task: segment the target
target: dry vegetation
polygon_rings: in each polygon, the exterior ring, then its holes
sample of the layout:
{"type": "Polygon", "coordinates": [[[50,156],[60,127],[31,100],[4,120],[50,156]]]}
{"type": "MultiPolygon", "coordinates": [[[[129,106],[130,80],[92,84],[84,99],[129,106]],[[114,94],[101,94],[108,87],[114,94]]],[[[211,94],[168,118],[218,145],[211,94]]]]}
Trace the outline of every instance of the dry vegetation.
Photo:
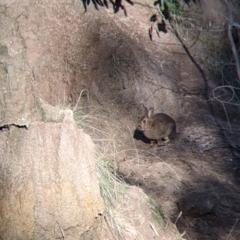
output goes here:
{"type": "Polygon", "coordinates": [[[210,92],[207,91],[205,97],[213,111],[213,113],[216,106],[215,112],[219,111],[217,106],[220,106],[220,111],[227,119],[229,127],[228,131],[232,131],[231,125],[235,120],[235,116],[232,114],[234,106],[240,106],[239,102],[240,98],[240,20],[239,11],[240,5],[238,1],[232,1],[224,0],[225,9],[220,12],[218,16],[212,17],[211,21],[203,17],[209,9],[205,9],[205,13],[203,12],[203,8],[200,1],[185,1],[177,4],[173,4],[175,1],[165,1],[166,6],[170,2],[167,14],[159,7],[161,19],[168,20],[169,25],[183,46],[183,47],[196,66],[202,73],[202,77],[207,81],[204,71],[207,71],[212,79],[217,83],[215,88],[210,92]],[[201,67],[197,62],[197,61],[201,63],[201,67]]]}
{"type": "MultiPolygon", "coordinates": [[[[154,200],[148,197],[141,189],[127,184],[120,176],[118,172],[117,160],[119,160],[122,156],[122,155],[118,148],[116,140],[117,135],[117,131],[112,131],[113,128],[108,121],[109,120],[105,115],[103,109],[94,107],[95,106],[84,108],[78,107],[79,101],[81,101],[81,93],[77,103],[74,107],[74,117],[77,125],[90,135],[95,145],[95,152],[98,176],[101,195],[104,199],[105,207],[104,217],[106,225],[105,228],[109,229],[107,236],[111,239],[121,239],[126,240],[133,239],[137,240],[146,239],[150,236],[152,236],[156,239],[162,239],[171,240],[182,239],[185,233],[179,234],[174,227],[168,228],[172,224],[167,216],[165,216],[164,210],[160,205],[156,204],[154,200]]],[[[126,149],[126,152],[136,152],[135,158],[138,158],[136,149],[126,149]]],[[[128,134],[132,135],[131,130],[128,134]]]]}
{"type": "MultiPolygon", "coordinates": [[[[220,103],[223,112],[225,113],[231,129],[231,120],[229,116],[228,109],[229,105],[238,105],[240,88],[239,86],[240,78],[239,51],[240,51],[240,29],[238,16],[234,10],[240,8],[236,0],[232,3],[224,0],[229,16],[227,22],[228,27],[227,38],[223,38],[223,42],[219,42],[219,38],[225,37],[225,25],[216,28],[212,28],[211,23],[202,18],[201,8],[198,1],[187,1],[181,4],[177,1],[165,1],[163,6],[161,1],[156,1],[154,4],[159,14],[153,14],[150,19],[151,23],[149,31],[149,36],[151,40],[155,37],[159,37],[160,32],[166,32],[166,23],[176,35],[190,58],[201,60],[202,67],[208,70],[219,85],[206,97],[208,101],[220,103]]],[[[118,171],[117,160],[122,156],[118,149],[116,138],[118,133],[110,130],[115,128],[108,122],[103,109],[93,107],[83,108],[78,107],[83,92],[82,91],[74,108],[75,118],[79,127],[83,129],[90,134],[96,146],[96,156],[98,171],[99,182],[102,196],[104,199],[106,208],[105,217],[115,239],[144,239],[138,231],[136,227],[136,222],[132,222],[128,217],[132,210],[122,211],[130,202],[134,205],[134,197],[128,194],[130,186],[118,177],[118,171]]],[[[168,222],[167,218],[159,206],[152,204],[149,208],[161,223],[168,222]]],[[[105,3],[100,2],[96,2],[95,7],[105,5],[105,3]]],[[[117,9],[122,8],[126,15],[126,11],[121,2],[117,9]]],[[[157,230],[151,225],[152,231],[158,236],[157,230]]],[[[126,151],[134,152],[137,149],[126,149],[126,151]]],[[[176,219],[175,224],[181,215],[181,211],[176,219]]],[[[197,68],[200,66],[193,60],[197,68]]],[[[137,152],[133,158],[138,158],[137,152]]],[[[228,239],[231,239],[231,230],[228,239]]],[[[182,238],[178,234],[177,239],[182,238]]],[[[87,9],[87,4],[84,8],[87,9]]],[[[129,132],[131,136],[131,129],[129,132]]],[[[88,99],[89,95],[87,91],[88,99]]],[[[147,198],[145,204],[147,204],[147,198]]]]}
{"type": "MultiPolygon", "coordinates": [[[[212,22],[202,18],[201,8],[198,1],[187,1],[181,4],[177,1],[165,1],[163,6],[161,1],[156,1],[154,4],[159,14],[154,13],[150,18],[149,36],[152,41],[154,37],[159,37],[160,32],[166,32],[166,24],[176,35],[186,52],[193,61],[197,68],[201,69],[194,59],[200,60],[202,65],[201,67],[209,72],[212,78],[214,78],[218,85],[214,90],[206,95],[206,100],[214,104],[219,103],[223,112],[228,120],[230,128],[232,121],[229,111],[231,112],[231,105],[238,105],[240,89],[239,85],[240,79],[239,50],[240,52],[240,30],[239,21],[236,9],[240,9],[237,1],[230,2],[224,0],[229,16],[227,20],[223,18],[221,20],[226,22],[228,31],[226,36],[226,24],[221,25],[217,24],[212,28],[212,22]],[[223,41],[219,42],[220,37],[223,41]]],[[[136,229],[135,223],[129,222],[128,215],[122,212],[123,206],[127,204],[131,200],[126,196],[129,186],[117,176],[118,169],[117,164],[120,155],[115,139],[117,136],[117,132],[109,132],[108,129],[115,129],[111,126],[106,126],[106,124],[110,124],[107,119],[103,117],[105,113],[100,109],[78,109],[78,103],[81,98],[81,93],[77,103],[74,108],[78,125],[91,135],[97,147],[97,156],[98,169],[101,192],[106,204],[106,218],[108,223],[111,228],[115,238],[132,239],[141,239],[141,235],[136,229]]],[[[153,205],[154,208],[160,221],[167,221],[162,219],[163,214],[160,206],[153,205]]],[[[175,224],[181,215],[181,211],[176,219],[175,224]]],[[[125,150],[134,152],[136,149],[127,149],[125,150]]],[[[136,154],[133,158],[138,159],[137,150],[136,154]]],[[[227,239],[231,239],[231,230],[227,239]]],[[[158,235],[154,227],[152,226],[153,231],[158,235]]],[[[178,239],[182,238],[179,234],[178,239]]],[[[225,16],[223,12],[221,16],[225,16]]],[[[122,9],[126,12],[125,8],[122,9]]]]}

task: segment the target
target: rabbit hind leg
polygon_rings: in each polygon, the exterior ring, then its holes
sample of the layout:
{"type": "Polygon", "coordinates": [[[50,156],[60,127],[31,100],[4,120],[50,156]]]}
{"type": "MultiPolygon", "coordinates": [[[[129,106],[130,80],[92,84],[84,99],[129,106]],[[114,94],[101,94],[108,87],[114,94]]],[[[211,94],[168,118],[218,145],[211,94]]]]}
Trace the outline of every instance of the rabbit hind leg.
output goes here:
{"type": "Polygon", "coordinates": [[[169,138],[167,137],[163,138],[157,140],[157,144],[158,146],[162,146],[167,145],[165,144],[169,142],[169,138]]]}
{"type": "Polygon", "coordinates": [[[170,140],[169,136],[165,136],[167,137],[164,137],[158,140],[157,143],[159,146],[162,145],[166,145],[170,140]]]}

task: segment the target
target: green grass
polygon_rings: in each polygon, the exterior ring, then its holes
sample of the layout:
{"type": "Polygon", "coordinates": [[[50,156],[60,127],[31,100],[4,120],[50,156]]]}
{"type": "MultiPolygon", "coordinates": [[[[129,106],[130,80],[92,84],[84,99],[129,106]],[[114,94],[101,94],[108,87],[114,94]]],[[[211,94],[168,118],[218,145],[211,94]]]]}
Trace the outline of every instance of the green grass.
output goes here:
{"type": "Polygon", "coordinates": [[[120,197],[124,194],[125,194],[129,187],[126,183],[119,178],[116,172],[116,167],[113,165],[111,160],[106,158],[105,157],[98,154],[97,153],[96,158],[97,170],[99,182],[100,191],[105,203],[106,208],[114,207],[116,206],[117,200],[120,197]]]}
{"type": "Polygon", "coordinates": [[[150,208],[151,210],[152,208],[152,210],[151,214],[154,220],[162,226],[163,226],[165,217],[164,212],[161,205],[156,204],[153,199],[149,198],[148,200],[148,204],[150,208]]]}

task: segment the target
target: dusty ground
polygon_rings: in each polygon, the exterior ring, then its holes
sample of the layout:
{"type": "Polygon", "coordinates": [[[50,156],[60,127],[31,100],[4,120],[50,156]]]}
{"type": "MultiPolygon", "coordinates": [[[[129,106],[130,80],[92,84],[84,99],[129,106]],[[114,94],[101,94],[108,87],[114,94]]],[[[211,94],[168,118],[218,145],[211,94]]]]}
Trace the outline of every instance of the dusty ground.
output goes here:
{"type": "MultiPolygon", "coordinates": [[[[170,66],[173,82],[171,91],[175,91],[179,102],[179,111],[170,105],[170,112],[177,122],[178,134],[175,140],[165,147],[151,147],[142,136],[134,135],[134,117],[136,123],[137,117],[133,111],[126,109],[129,105],[122,103],[122,110],[118,112],[120,116],[110,115],[111,119],[106,132],[111,132],[110,136],[117,135],[116,141],[120,150],[124,151],[123,157],[118,160],[119,172],[127,182],[141,187],[163,207],[165,213],[178,228],[180,232],[186,231],[185,237],[192,240],[197,239],[201,240],[220,239],[238,239],[240,232],[238,220],[240,216],[239,200],[240,195],[239,182],[239,119],[239,109],[235,109],[229,106],[228,111],[231,121],[231,132],[228,124],[223,108],[213,101],[209,101],[214,84],[209,79],[198,62],[197,58],[189,62],[184,59],[186,55],[176,46],[171,34],[161,35],[161,40],[155,40],[164,45],[164,49],[174,54],[174,61],[179,65],[180,77],[170,66]],[[129,110],[129,116],[124,112],[129,110]],[[117,120],[121,118],[121,123],[117,120]]],[[[202,11],[205,15],[204,22],[213,21],[221,30],[220,17],[215,13],[219,11],[223,14],[223,5],[214,10],[204,3],[202,11]]],[[[150,87],[145,93],[150,97],[153,91],[150,87]]],[[[187,55],[191,58],[197,52],[193,50],[187,55]]],[[[165,107],[169,112],[168,103],[164,102],[165,107]]],[[[155,105],[154,100],[149,100],[149,104],[155,105]]],[[[211,1],[210,5],[215,6],[217,2],[211,1]]],[[[162,56],[157,56],[162,60],[162,56]]]]}
{"type": "MultiPolygon", "coordinates": [[[[191,47],[186,51],[168,26],[168,34],[160,33],[160,39],[155,34],[152,42],[148,39],[149,18],[156,10],[152,8],[152,1],[136,1],[134,7],[125,3],[128,17],[121,11],[114,15],[111,8],[96,10],[91,2],[85,14],[83,5],[81,1],[51,2],[36,0],[31,4],[27,1],[23,1],[17,6],[10,2],[0,5],[3,18],[7,16],[6,22],[11,23],[12,31],[8,32],[15,40],[10,44],[7,39],[3,45],[8,46],[10,58],[1,55],[1,60],[15,65],[10,61],[27,62],[25,71],[21,64],[14,74],[27,80],[25,84],[13,86],[9,84],[13,91],[9,99],[14,98],[14,107],[19,106],[27,98],[34,107],[27,116],[27,121],[17,115],[16,119],[23,119],[23,123],[15,122],[14,117],[11,123],[22,125],[36,120],[49,121],[55,120],[43,111],[45,105],[54,106],[69,105],[75,106],[82,91],[78,109],[91,126],[85,129],[90,132],[95,143],[99,145],[108,153],[110,148],[114,147],[114,158],[117,162],[120,175],[129,183],[142,187],[163,209],[165,216],[177,226],[180,232],[186,231],[185,239],[200,240],[239,239],[240,229],[239,221],[240,213],[239,201],[240,197],[239,135],[239,106],[227,107],[231,128],[230,130],[222,105],[211,99],[212,90],[220,83],[214,81],[199,60],[201,49],[191,47]],[[137,119],[141,112],[140,103],[150,106],[154,106],[156,111],[167,113],[175,119],[178,127],[177,138],[164,147],[152,147],[138,135],[134,135],[137,119]],[[16,89],[24,89],[23,85],[29,90],[19,95],[16,89]],[[16,60],[16,53],[21,54],[21,58],[16,60]],[[23,69],[24,75],[18,74],[23,69]]],[[[225,25],[224,6],[217,1],[201,1],[202,24],[213,26],[213,30],[222,33],[225,25]]],[[[186,47],[192,45],[185,40],[186,47]]]]}

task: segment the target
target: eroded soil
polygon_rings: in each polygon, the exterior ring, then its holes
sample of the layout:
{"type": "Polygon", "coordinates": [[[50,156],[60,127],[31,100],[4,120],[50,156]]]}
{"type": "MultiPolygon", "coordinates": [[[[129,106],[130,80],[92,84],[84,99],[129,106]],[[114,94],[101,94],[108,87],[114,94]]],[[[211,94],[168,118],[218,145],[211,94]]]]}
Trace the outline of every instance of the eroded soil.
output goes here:
{"type": "MultiPolygon", "coordinates": [[[[171,90],[176,90],[179,101],[179,112],[171,106],[170,112],[177,122],[178,130],[177,138],[166,146],[160,147],[151,147],[149,142],[143,137],[134,135],[137,117],[134,111],[127,113],[127,105],[123,102],[122,109],[118,111],[121,123],[113,117],[110,121],[111,131],[117,135],[116,140],[120,149],[124,152],[123,157],[118,160],[120,174],[128,183],[142,187],[153,199],[163,207],[165,213],[178,228],[180,232],[186,231],[185,238],[202,240],[219,239],[238,239],[240,232],[239,218],[240,214],[239,200],[240,196],[239,179],[239,156],[240,152],[239,145],[240,136],[239,131],[239,107],[228,106],[227,114],[231,119],[229,123],[222,107],[218,103],[211,100],[211,92],[214,87],[214,83],[210,81],[197,59],[191,58],[194,51],[182,53],[176,45],[166,44],[165,48],[170,52],[179,54],[174,55],[174,61],[179,64],[180,78],[172,67],[170,71],[175,85],[171,90]],[[190,61],[186,60],[181,54],[187,57],[190,61]]],[[[203,4],[202,13],[206,15],[205,21],[212,16],[214,23],[220,21],[215,15],[214,10],[203,4]]],[[[161,40],[155,41],[173,43],[171,34],[161,35],[161,40]]],[[[150,97],[153,91],[150,86],[145,92],[150,97]]],[[[147,103],[156,106],[154,98],[147,103]]],[[[169,110],[165,101],[165,112],[169,110]]],[[[217,4],[211,0],[210,5],[217,4]]],[[[225,12],[222,7],[221,12],[225,12]]]]}
{"type": "MultiPolygon", "coordinates": [[[[228,122],[222,105],[212,99],[212,90],[218,85],[211,77],[197,57],[201,49],[196,48],[186,49],[168,26],[166,35],[160,31],[160,39],[155,34],[153,41],[149,41],[148,30],[150,25],[149,18],[155,11],[151,1],[136,1],[134,6],[125,4],[128,14],[127,18],[121,10],[115,15],[110,9],[99,8],[98,12],[91,2],[86,13],[81,1],[51,2],[37,0],[31,4],[24,0],[18,7],[10,2],[0,5],[4,17],[17,19],[15,39],[20,41],[7,44],[8,40],[4,43],[10,49],[7,61],[14,65],[16,61],[26,61],[24,74],[14,73],[26,80],[25,87],[29,90],[18,95],[17,87],[24,91],[25,88],[17,84],[8,102],[21,103],[26,99],[30,99],[29,114],[27,114],[27,123],[33,121],[50,121],[55,120],[44,111],[52,107],[71,104],[75,109],[77,102],[80,119],[84,115],[90,125],[84,128],[91,135],[94,142],[108,154],[109,146],[114,146],[114,158],[118,166],[119,173],[128,183],[140,186],[162,207],[165,216],[177,226],[180,232],[186,231],[185,239],[202,240],[239,239],[240,231],[240,204],[240,171],[239,160],[240,156],[239,105],[228,106],[227,110],[230,122],[228,122]],[[166,146],[153,147],[141,137],[134,135],[137,120],[141,112],[139,107],[142,102],[149,107],[154,106],[156,112],[165,112],[175,119],[178,129],[176,138],[166,146]],[[14,59],[15,48],[24,50],[19,60],[14,59]],[[24,40],[21,46],[20,40],[24,40]]],[[[224,7],[216,0],[202,1],[201,10],[205,24],[214,23],[214,29],[224,33],[224,7]]],[[[7,56],[1,56],[3,62],[7,56]]],[[[16,119],[25,119],[20,115],[16,119]]]]}

